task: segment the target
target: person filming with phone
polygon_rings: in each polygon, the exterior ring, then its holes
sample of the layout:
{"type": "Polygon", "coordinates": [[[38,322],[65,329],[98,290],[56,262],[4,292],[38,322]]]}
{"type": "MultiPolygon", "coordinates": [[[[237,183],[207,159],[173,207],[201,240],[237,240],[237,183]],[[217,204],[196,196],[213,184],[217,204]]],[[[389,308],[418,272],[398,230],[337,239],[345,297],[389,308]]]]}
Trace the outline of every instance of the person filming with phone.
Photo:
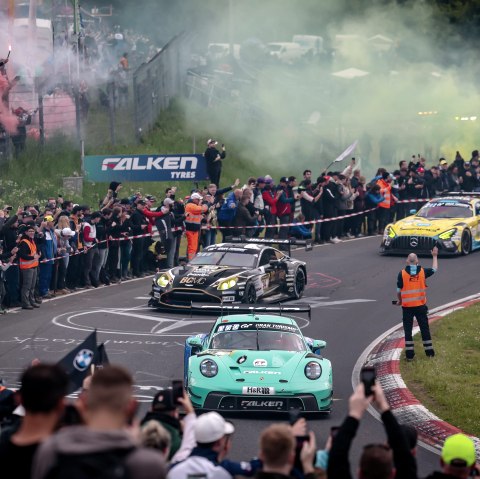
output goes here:
{"type": "Polygon", "coordinates": [[[358,468],[358,477],[365,479],[411,479],[417,477],[417,467],[406,437],[397,420],[391,411],[380,383],[376,382],[374,368],[363,368],[361,372],[361,380],[350,397],[347,416],[333,438],[328,461],[327,477],[338,479],[349,479],[353,477],[350,470],[349,453],[351,445],[363,416],[369,405],[373,404],[380,413],[386,431],[388,443],[371,444],[364,446],[358,468]]]}
{"type": "Polygon", "coordinates": [[[402,318],[405,337],[405,341],[406,357],[407,361],[412,361],[415,355],[414,348],[414,343],[412,333],[414,317],[416,318],[420,329],[424,349],[426,356],[431,358],[435,355],[428,323],[428,311],[426,295],[426,279],[434,274],[438,268],[438,249],[435,245],[431,252],[433,259],[432,268],[422,268],[419,264],[417,255],[413,253],[409,254],[406,261],[406,267],[398,274],[397,283],[397,292],[398,300],[392,302],[402,307],[402,318]]]}

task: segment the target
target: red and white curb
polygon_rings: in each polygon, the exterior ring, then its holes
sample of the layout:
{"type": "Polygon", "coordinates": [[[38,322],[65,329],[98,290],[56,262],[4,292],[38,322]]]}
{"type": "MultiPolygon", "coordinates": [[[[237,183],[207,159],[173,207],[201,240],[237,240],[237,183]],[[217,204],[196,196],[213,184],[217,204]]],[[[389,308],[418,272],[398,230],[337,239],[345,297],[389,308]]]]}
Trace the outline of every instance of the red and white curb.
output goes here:
{"type": "MultiPolygon", "coordinates": [[[[420,403],[407,387],[400,374],[400,357],[405,345],[402,322],[387,331],[373,341],[365,350],[356,362],[352,375],[352,385],[354,389],[359,382],[361,368],[366,365],[372,365],[376,367],[377,377],[384,390],[392,411],[401,424],[409,424],[415,427],[419,435],[419,444],[425,448],[439,455],[445,439],[449,436],[463,431],[439,418],[420,403]]],[[[480,293],[438,307],[430,311],[429,322],[435,321],[452,312],[464,308],[480,301],[480,293]]],[[[477,455],[477,461],[480,461],[480,438],[470,436],[475,444],[477,455]]],[[[380,420],[380,413],[370,405],[369,411],[376,419],[380,420]]],[[[418,325],[413,331],[414,335],[419,333],[418,325]]]]}

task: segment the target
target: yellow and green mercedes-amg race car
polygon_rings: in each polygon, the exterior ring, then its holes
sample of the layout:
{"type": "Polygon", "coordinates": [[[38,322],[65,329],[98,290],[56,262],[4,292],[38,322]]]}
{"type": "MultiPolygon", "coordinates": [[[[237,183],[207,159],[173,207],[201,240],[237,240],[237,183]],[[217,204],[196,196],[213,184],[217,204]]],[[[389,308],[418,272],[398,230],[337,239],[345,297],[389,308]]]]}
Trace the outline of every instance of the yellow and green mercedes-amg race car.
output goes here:
{"type": "Polygon", "coordinates": [[[433,247],[437,246],[440,254],[465,255],[476,249],[480,248],[480,194],[453,194],[455,195],[435,198],[427,203],[415,214],[386,226],[384,232],[380,250],[382,254],[408,253],[413,252],[421,254],[430,253],[433,247]]]}

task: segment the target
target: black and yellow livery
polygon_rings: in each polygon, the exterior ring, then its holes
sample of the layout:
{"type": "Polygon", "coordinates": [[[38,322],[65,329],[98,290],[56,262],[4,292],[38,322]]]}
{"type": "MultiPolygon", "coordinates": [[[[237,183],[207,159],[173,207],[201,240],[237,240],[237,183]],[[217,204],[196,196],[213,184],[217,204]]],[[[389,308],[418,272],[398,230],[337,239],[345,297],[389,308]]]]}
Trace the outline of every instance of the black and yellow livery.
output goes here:
{"type": "Polygon", "coordinates": [[[190,309],[192,302],[218,304],[245,303],[252,304],[261,301],[277,302],[289,298],[298,299],[303,295],[307,281],[306,263],[292,258],[284,252],[272,247],[269,243],[259,240],[240,244],[222,243],[207,247],[185,266],[179,266],[156,274],[153,281],[149,306],[167,308],[190,309]]]}

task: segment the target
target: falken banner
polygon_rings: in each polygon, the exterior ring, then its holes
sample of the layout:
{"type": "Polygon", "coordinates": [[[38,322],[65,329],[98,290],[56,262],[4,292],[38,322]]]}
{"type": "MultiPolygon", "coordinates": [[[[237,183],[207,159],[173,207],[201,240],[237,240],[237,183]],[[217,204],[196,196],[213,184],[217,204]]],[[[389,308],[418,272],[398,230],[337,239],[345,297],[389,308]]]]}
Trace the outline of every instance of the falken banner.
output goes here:
{"type": "Polygon", "coordinates": [[[183,180],[196,181],[208,179],[205,162],[203,155],[147,155],[125,156],[84,156],[84,167],[87,180],[97,182],[109,182],[113,181],[122,182],[134,182],[179,181],[183,180]]]}

